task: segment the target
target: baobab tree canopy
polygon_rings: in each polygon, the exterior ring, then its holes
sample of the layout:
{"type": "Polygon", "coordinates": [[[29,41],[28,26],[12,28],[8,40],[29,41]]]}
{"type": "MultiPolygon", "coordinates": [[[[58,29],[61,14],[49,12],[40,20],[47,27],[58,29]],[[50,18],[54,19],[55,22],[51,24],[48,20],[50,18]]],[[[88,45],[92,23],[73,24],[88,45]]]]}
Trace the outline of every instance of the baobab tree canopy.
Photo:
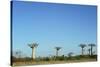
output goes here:
{"type": "Polygon", "coordinates": [[[97,46],[94,44],[88,44],[88,46],[97,46]]]}
{"type": "Polygon", "coordinates": [[[60,47],[55,47],[56,50],[60,50],[62,48],[60,47]]]}
{"type": "Polygon", "coordinates": [[[39,45],[36,43],[31,43],[33,44],[28,44],[28,46],[30,46],[32,48],[37,47],[39,45]]]}
{"type": "Polygon", "coordinates": [[[86,44],[80,44],[79,46],[82,48],[86,47],[86,44]]]}

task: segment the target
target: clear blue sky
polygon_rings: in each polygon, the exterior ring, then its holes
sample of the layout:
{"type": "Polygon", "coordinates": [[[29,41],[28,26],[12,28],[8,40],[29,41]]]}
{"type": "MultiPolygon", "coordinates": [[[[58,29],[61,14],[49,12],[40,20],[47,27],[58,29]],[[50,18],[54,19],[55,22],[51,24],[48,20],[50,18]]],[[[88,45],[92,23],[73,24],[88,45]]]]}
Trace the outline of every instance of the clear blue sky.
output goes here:
{"type": "MultiPolygon", "coordinates": [[[[31,56],[31,50],[28,46],[27,44],[37,42],[35,43],[39,43],[39,44],[36,51],[37,56],[44,56],[55,55],[55,51],[54,47],[57,46],[63,47],[62,48],[59,52],[60,55],[64,54],[65,55],[70,52],[74,52],[76,54],[80,54],[81,50],[81,49],[78,45],[82,43],[88,44],[90,43],[94,43],[96,44],[97,25],[97,7],[95,6],[83,5],[65,4],[46,3],[36,2],[28,2],[18,1],[14,1],[13,4],[13,51],[20,50],[24,53],[28,55],[26,56],[31,56]]],[[[88,46],[86,49],[87,50],[88,46]]],[[[96,49],[95,47],[94,49],[96,49]]]]}

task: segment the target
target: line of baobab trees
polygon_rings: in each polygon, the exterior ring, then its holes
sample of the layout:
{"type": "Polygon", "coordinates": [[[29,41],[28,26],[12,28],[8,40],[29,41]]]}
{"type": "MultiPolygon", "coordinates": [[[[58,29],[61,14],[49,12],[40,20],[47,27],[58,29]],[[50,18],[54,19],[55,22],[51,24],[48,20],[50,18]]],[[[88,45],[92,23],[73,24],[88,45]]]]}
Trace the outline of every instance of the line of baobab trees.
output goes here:
{"type": "MultiPolygon", "coordinates": [[[[93,44],[87,44],[89,45],[84,44],[80,44],[79,47],[81,47],[81,50],[82,54],[80,55],[84,56],[84,51],[85,49],[84,48],[88,46],[89,46],[89,47],[88,51],[90,56],[94,55],[93,54],[93,47],[97,45],[93,44]]],[[[35,48],[39,45],[36,43],[31,43],[33,44],[28,44],[29,47],[32,48],[32,58],[35,59],[35,48]]],[[[56,56],[57,58],[59,54],[59,50],[63,47],[55,47],[56,52],[56,56]]],[[[71,52],[67,55],[71,56],[73,53],[71,52]]]]}
{"type": "MultiPolygon", "coordinates": [[[[89,47],[88,51],[88,55],[91,56],[93,55],[93,47],[97,46],[96,45],[91,43],[92,44],[82,44],[78,45],[81,49],[81,56],[82,56],[86,55],[84,53],[86,47],[89,47]]],[[[40,44],[36,43],[31,43],[33,44],[28,44],[28,45],[32,50],[32,59],[35,59],[36,57],[35,50],[38,46],[40,44]]],[[[54,47],[56,51],[56,57],[60,56],[59,55],[59,50],[63,49],[61,48],[63,47],[57,47],[59,46],[55,47],[54,47]]],[[[73,52],[69,52],[71,53],[68,53],[68,56],[72,56],[73,52]]],[[[22,52],[16,52],[18,54],[22,52]]]]}
{"type": "MultiPolygon", "coordinates": [[[[89,55],[91,55],[92,57],[93,53],[93,47],[97,45],[94,44],[88,44],[88,46],[91,48],[88,49],[89,55]]],[[[85,44],[80,44],[79,46],[81,47],[82,51],[82,55],[84,55],[84,49],[87,45],[85,44]]]]}

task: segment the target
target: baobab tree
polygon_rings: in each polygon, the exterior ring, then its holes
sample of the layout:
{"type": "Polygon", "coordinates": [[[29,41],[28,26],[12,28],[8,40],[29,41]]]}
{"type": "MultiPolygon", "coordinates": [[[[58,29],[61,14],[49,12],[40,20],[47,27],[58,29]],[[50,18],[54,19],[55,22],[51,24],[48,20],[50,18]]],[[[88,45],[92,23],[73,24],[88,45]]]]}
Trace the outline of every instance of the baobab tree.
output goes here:
{"type": "Polygon", "coordinates": [[[84,55],[84,48],[87,46],[84,44],[80,44],[79,46],[81,47],[82,51],[82,55],[84,55]]]}
{"type": "Polygon", "coordinates": [[[90,45],[90,51],[92,53],[90,53],[92,57],[93,53],[93,47],[97,45],[93,44],[88,44],[89,47],[90,45]]]}
{"type": "Polygon", "coordinates": [[[32,59],[35,59],[36,55],[35,57],[35,48],[39,45],[36,43],[31,43],[33,44],[28,44],[28,45],[32,50],[32,59]]]}
{"type": "Polygon", "coordinates": [[[58,51],[62,48],[60,47],[55,47],[56,51],[56,58],[58,55],[58,51]]]}

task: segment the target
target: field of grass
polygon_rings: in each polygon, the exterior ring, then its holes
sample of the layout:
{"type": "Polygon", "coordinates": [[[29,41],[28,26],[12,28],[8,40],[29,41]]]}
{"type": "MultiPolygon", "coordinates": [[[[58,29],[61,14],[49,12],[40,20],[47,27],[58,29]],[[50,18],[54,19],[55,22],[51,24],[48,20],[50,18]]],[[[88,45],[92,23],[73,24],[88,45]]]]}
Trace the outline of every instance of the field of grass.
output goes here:
{"type": "Polygon", "coordinates": [[[69,60],[65,60],[59,61],[61,60],[56,60],[44,61],[25,61],[21,62],[23,61],[17,62],[13,62],[13,65],[11,65],[15,67],[16,66],[20,66],[33,65],[37,65],[50,64],[59,64],[70,63],[74,63],[87,62],[96,62],[97,61],[96,58],[84,58],[82,59],[76,59],[72,60],[74,59],[69,60]]]}

